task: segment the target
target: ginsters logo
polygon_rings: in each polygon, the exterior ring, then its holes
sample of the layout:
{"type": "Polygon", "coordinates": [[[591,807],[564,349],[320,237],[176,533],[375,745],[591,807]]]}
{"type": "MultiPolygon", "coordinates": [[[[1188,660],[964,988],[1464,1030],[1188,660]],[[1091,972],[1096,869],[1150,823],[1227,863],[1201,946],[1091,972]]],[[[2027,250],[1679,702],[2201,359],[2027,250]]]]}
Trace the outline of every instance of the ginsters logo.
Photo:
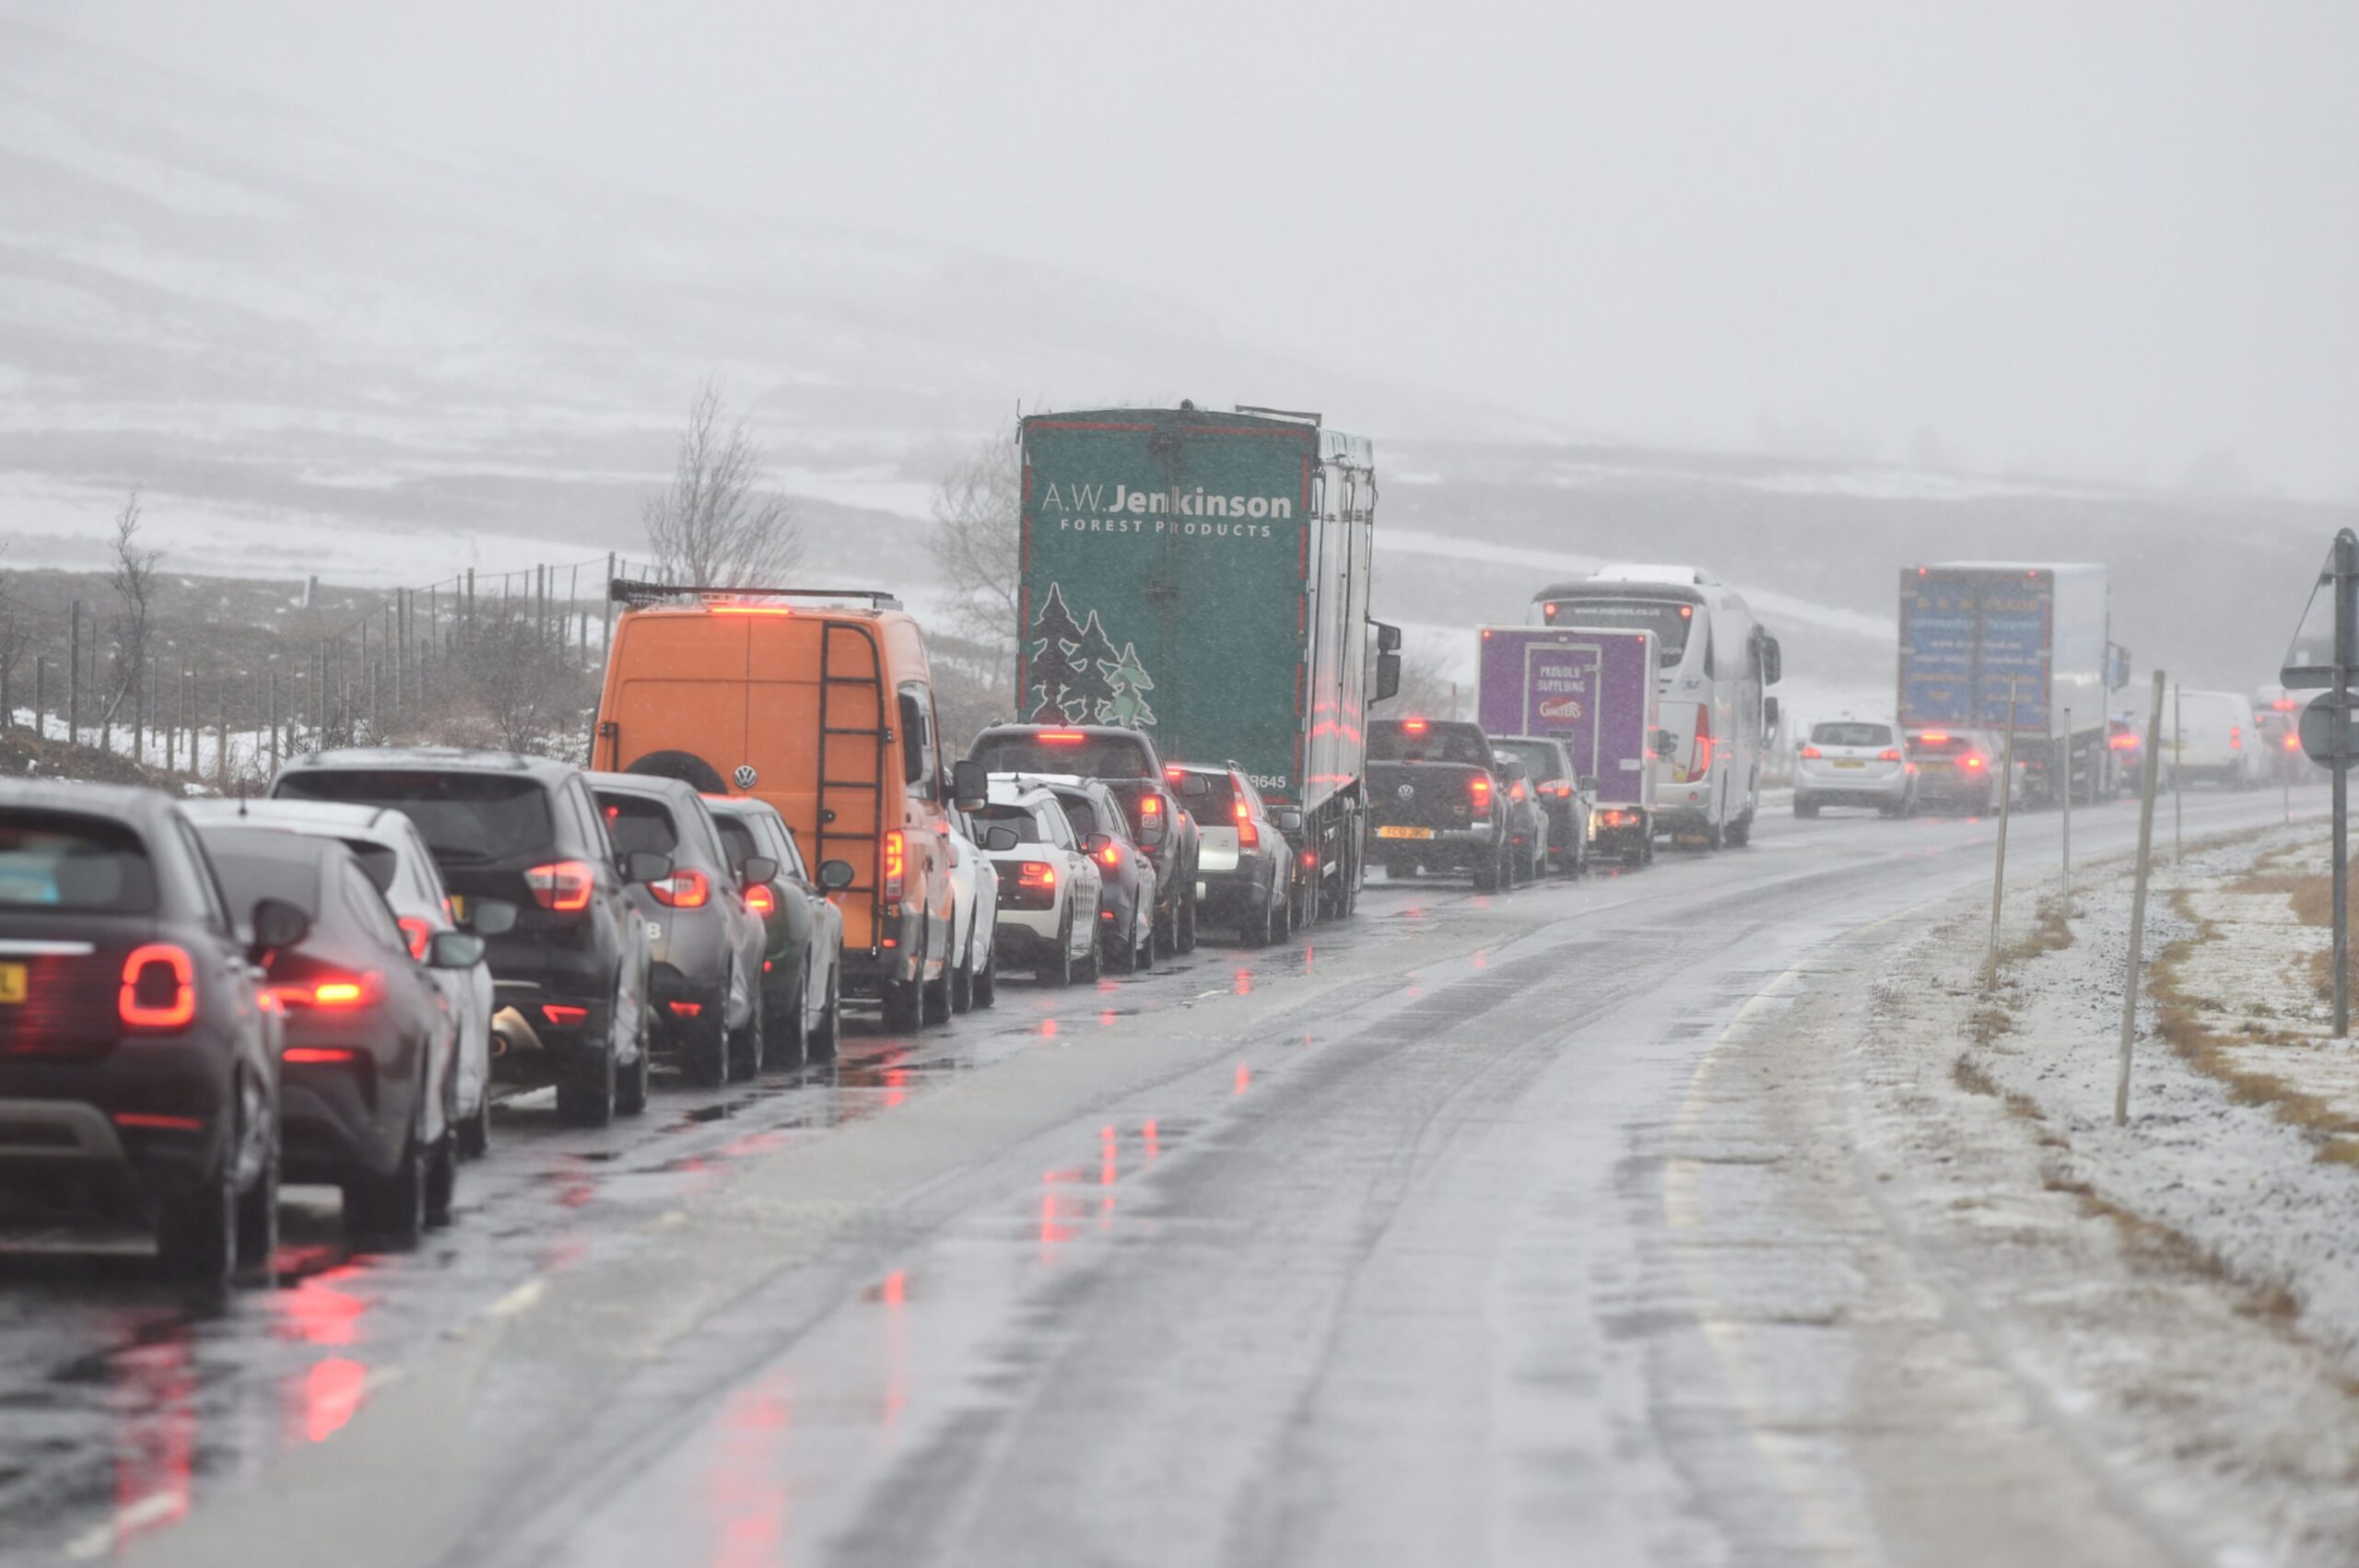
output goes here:
{"type": "Polygon", "coordinates": [[[1273,522],[1292,521],[1295,503],[1291,497],[1207,493],[1203,487],[1144,491],[1123,485],[1061,485],[1051,482],[1038,502],[1042,514],[1053,514],[1061,531],[1176,535],[1180,537],[1263,539],[1274,537],[1273,522]]]}

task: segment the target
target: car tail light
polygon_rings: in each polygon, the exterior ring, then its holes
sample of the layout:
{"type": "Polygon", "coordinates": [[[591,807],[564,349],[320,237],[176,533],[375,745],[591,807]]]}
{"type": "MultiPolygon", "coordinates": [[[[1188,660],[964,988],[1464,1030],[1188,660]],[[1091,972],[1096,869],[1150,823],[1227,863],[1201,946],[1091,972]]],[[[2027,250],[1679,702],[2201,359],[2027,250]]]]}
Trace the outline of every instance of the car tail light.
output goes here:
{"type": "Polygon", "coordinates": [[[2243,744],[2243,731],[2241,725],[2232,725],[2230,735],[2230,750],[2235,751],[2241,751],[2243,744]]]}
{"type": "Polygon", "coordinates": [[[1413,719],[1402,720],[1402,727],[1405,731],[1414,734],[1426,733],[1428,728],[1428,721],[1423,719],[1413,719]]]}
{"type": "Polygon", "coordinates": [[[1239,848],[1253,848],[1259,847],[1258,828],[1251,816],[1250,808],[1241,794],[1235,803],[1234,810],[1239,848]]]}
{"type": "Polygon", "coordinates": [[[1915,742],[1920,743],[1946,743],[1952,737],[1946,732],[1924,731],[1915,737],[1915,742]]]}
{"type": "Polygon", "coordinates": [[[1017,885],[1023,889],[1043,891],[1054,888],[1058,880],[1055,867],[1043,862],[1027,861],[1019,865],[1017,885]]]}
{"type": "Polygon", "coordinates": [[[1042,731],[1035,737],[1039,743],[1054,745],[1072,745],[1083,743],[1086,737],[1078,731],[1042,731]]]}
{"type": "Polygon", "coordinates": [[[128,1030],[175,1031],[186,1027],[194,1018],[196,1005],[193,963],[185,949],[171,943],[148,943],[136,948],[126,957],[122,973],[118,1009],[120,1024],[128,1030]]]}
{"type": "Polygon", "coordinates": [[[710,887],[709,879],[700,871],[676,869],[671,876],[648,883],[649,891],[659,904],[675,909],[694,909],[705,907],[710,900],[710,887]]]}
{"type": "Polygon", "coordinates": [[[414,960],[424,962],[428,954],[434,930],[424,918],[417,916],[404,916],[397,919],[397,923],[406,940],[410,954],[414,960]]]}
{"type": "Polygon", "coordinates": [[[1119,866],[1121,860],[1121,848],[1119,843],[1110,839],[1099,853],[1101,862],[1109,868],[1119,866]]]}
{"type": "Polygon", "coordinates": [[[1885,762],[1898,762],[1903,760],[1901,752],[1895,748],[1886,748],[1878,754],[1877,761],[1885,762]]]}
{"type": "Polygon", "coordinates": [[[680,1000],[672,1000],[667,1003],[667,1007],[672,1014],[678,1017],[692,1018],[699,1016],[702,1009],[702,1004],[695,1001],[680,1000]]]}
{"type": "Polygon", "coordinates": [[[381,995],[381,979],[375,972],[358,975],[331,974],[272,986],[269,992],[284,1009],[301,1007],[328,1011],[352,1011],[375,1003],[381,995]]]}
{"type": "Polygon", "coordinates": [[[888,903],[899,901],[903,897],[906,865],[906,843],[903,832],[897,829],[887,833],[884,840],[883,852],[884,869],[882,896],[888,903]]]}
{"type": "Polygon", "coordinates": [[[756,883],[746,889],[745,898],[747,908],[754,913],[766,918],[775,912],[777,906],[776,898],[770,887],[764,883],[756,883]]]}
{"type": "Polygon", "coordinates": [[[200,1117],[168,1114],[116,1112],[111,1118],[119,1127],[136,1129],[188,1131],[202,1130],[205,1124],[200,1117]]]}
{"type": "Polygon", "coordinates": [[[2111,749],[2123,751],[2139,749],[2140,742],[2139,737],[2131,731],[2110,735],[2107,743],[2111,749]]]}
{"type": "Polygon", "coordinates": [[[1160,797],[1151,794],[1142,796],[1140,802],[1140,812],[1143,818],[1150,818],[1159,816],[1164,806],[1160,797]]]}
{"type": "Polygon", "coordinates": [[[1479,813],[1487,813],[1490,808],[1493,790],[1493,781],[1487,774],[1477,773],[1469,779],[1469,802],[1473,810],[1479,813]]]}
{"type": "Polygon", "coordinates": [[[1522,802],[1526,797],[1526,790],[1523,782],[1520,780],[1511,784],[1509,790],[1509,800],[1516,802],[1522,802]]]}
{"type": "Polygon", "coordinates": [[[549,1024],[558,1027],[576,1027],[587,1023],[588,1008],[565,1004],[543,1003],[540,1010],[545,1019],[549,1024]]]}
{"type": "Polygon", "coordinates": [[[1167,766],[1165,772],[1167,780],[1175,783],[1182,781],[1186,776],[1186,771],[1183,767],[1177,766],[1167,766]]]}
{"type": "Polygon", "coordinates": [[[1694,732],[1695,758],[1691,778],[1700,778],[1709,774],[1712,766],[1714,743],[1711,723],[1711,709],[1709,705],[1698,704],[1694,732]]]}
{"type": "Polygon", "coordinates": [[[561,913],[581,912],[589,907],[595,876],[590,866],[576,860],[538,865],[525,872],[525,882],[542,908],[561,913]]]}
{"type": "Polygon", "coordinates": [[[1823,755],[1818,746],[1806,744],[1800,750],[1799,756],[1803,760],[1814,760],[1822,758],[1823,755]]]}
{"type": "Polygon", "coordinates": [[[356,1060],[360,1052],[349,1047],[299,1047],[286,1048],[282,1053],[282,1062],[299,1066],[343,1064],[356,1060]]]}
{"type": "Polygon", "coordinates": [[[1987,766],[1987,759],[1978,754],[1968,754],[1960,759],[1959,766],[1970,771],[1979,771],[1987,766]]]}
{"type": "Polygon", "coordinates": [[[2284,749],[2289,752],[2299,751],[2301,743],[2298,734],[2289,734],[2284,737],[2283,745],[2284,749]]]}

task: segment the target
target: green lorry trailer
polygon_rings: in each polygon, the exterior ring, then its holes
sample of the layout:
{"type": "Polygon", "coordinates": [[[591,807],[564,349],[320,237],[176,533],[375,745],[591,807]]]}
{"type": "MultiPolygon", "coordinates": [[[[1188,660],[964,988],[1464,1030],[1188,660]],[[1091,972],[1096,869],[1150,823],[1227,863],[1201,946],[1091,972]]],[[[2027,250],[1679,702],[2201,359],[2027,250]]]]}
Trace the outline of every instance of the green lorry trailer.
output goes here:
{"type": "Polygon", "coordinates": [[[1298,919],[1349,913],[1362,875],[1367,705],[1397,688],[1399,632],[1368,618],[1376,486],[1368,440],[1323,427],[1317,416],[1253,409],[1225,414],[1180,407],[1033,415],[1021,421],[1022,546],[1016,680],[1018,712],[1031,723],[1121,723],[1151,733],[1166,762],[1236,766],[1293,828],[1298,919]]]}

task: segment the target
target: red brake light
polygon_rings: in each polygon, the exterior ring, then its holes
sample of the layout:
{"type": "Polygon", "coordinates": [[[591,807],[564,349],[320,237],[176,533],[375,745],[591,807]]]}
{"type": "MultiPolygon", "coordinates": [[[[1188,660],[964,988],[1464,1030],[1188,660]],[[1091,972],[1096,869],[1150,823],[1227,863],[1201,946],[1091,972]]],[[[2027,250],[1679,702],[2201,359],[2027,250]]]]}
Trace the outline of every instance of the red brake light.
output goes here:
{"type": "Polygon", "coordinates": [[[764,883],[756,883],[745,890],[745,902],[749,910],[760,916],[767,917],[773,913],[777,907],[775,895],[769,886],[764,883]]]}
{"type": "Polygon", "coordinates": [[[1698,704],[1694,738],[1695,743],[1695,760],[1691,777],[1699,778],[1709,773],[1712,766],[1714,743],[1711,726],[1711,709],[1709,705],[1698,704]]]}
{"type": "Polygon", "coordinates": [[[1042,743],[1056,745],[1081,744],[1087,738],[1080,732],[1071,731],[1044,731],[1034,737],[1042,743]]]}
{"type": "Polygon", "coordinates": [[[569,860],[535,866],[525,872],[525,881],[541,907],[554,912],[571,913],[587,909],[595,878],[591,867],[581,861],[569,860]]]}
{"type": "Polygon", "coordinates": [[[288,1064],[300,1066],[338,1064],[356,1060],[360,1053],[349,1047],[299,1047],[285,1049],[282,1053],[282,1061],[288,1064]]]}
{"type": "Polygon", "coordinates": [[[2133,731],[2125,731],[2110,735],[2107,744],[2111,749],[2124,751],[2138,749],[2141,743],[2138,736],[2133,731]]]}
{"type": "Polygon", "coordinates": [[[1917,742],[1922,743],[1945,743],[1952,738],[1947,732],[1931,731],[1923,731],[1915,738],[1917,742]]]}
{"type": "Polygon", "coordinates": [[[888,903],[899,901],[903,896],[906,865],[906,844],[902,830],[895,829],[886,835],[883,848],[884,869],[882,896],[888,903]]]}
{"type": "Polygon", "coordinates": [[[2300,750],[2300,742],[2298,734],[2289,734],[2284,737],[2283,745],[2284,749],[2289,752],[2294,752],[2300,750]]]}
{"type": "Polygon", "coordinates": [[[1234,807],[1239,848],[1258,848],[1258,828],[1251,816],[1247,802],[1243,797],[1240,787],[1234,807]]]}
{"type": "Polygon", "coordinates": [[[282,1008],[308,1007],[327,1011],[351,1011],[375,1002],[381,994],[381,977],[372,972],[359,976],[339,975],[271,986],[270,993],[282,1008]]]}
{"type": "Polygon", "coordinates": [[[584,1007],[545,1002],[540,1009],[546,1022],[554,1026],[564,1027],[579,1026],[587,1022],[588,1009],[584,1007]]]}
{"type": "Polygon", "coordinates": [[[135,949],[126,958],[122,973],[118,1009],[120,1024],[128,1030],[173,1031],[186,1027],[194,1018],[196,1004],[192,960],[185,950],[172,943],[147,943],[135,949]]]}
{"type": "Polygon", "coordinates": [[[1961,759],[1960,766],[1968,770],[1979,770],[1986,766],[1987,759],[1978,754],[1968,754],[1961,759]]]}
{"type": "Polygon", "coordinates": [[[700,1015],[702,1006],[700,1002],[686,1000],[672,1000],[667,1003],[668,1011],[676,1017],[694,1018],[700,1015]]]}
{"type": "Polygon", "coordinates": [[[1515,782],[1510,786],[1509,794],[1510,801],[1521,802],[1526,798],[1526,790],[1523,782],[1520,780],[1515,782]]]}
{"type": "Polygon", "coordinates": [[[404,916],[397,919],[397,924],[405,937],[411,956],[417,961],[425,962],[433,933],[432,928],[424,918],[417,916],[404,916]]]}
{"type": "Polygon", "coordinates": [[[1053,866],[1042,862],[1027,861],[1020,863],[1018,871],[1018,886],[1023,889],[1044,890],[1056,886],[1057,874],[1053,866]]]}
{"type": "Polygon", "coordinates": [[[1428,728],[1428,720],[1414,718],[1402,720],[1402,727],[1408,733],[1425,733],[1428,728]]]}
{"type": "Polygon", "coordinates": [[[1901,752],[1895,748],[1886,748],[1879,753],[1877,760],[1884,762],[1897,762],[1903,760],[1901,752]]]}
{"type": "Polygon", "coordinates": [[[1110,839],[1100,852],[1099,859],[1109,868],[1118,866],[1121,862],[1121,849],[1119,842],[1110,839]]]}
{"type": "Polygon", "coordinates": [[[1805,744],[1801,750],[1799,755],[1802,759],[1810,760],[1820,759],[1823,755],[1819,748],[1814,745],[1805,744]]]}
{"type": "Polygon", "coordinates": [[[700,872],[690,869],[677,870],[669,877],[649,883],[649,891],[660,905],[677,909],[693,909],[704,907],[710,901],[710,890],[709,879],[700,872]]]}
{"type": "Polygon", "coordinates": [[[1470,804],[1474,811],[1486,812],[1490,809],[1493,782],[1488,774],[1477,773],[1469,781],[1470,804]]]}
{"type": "Polygon", "coordinates": [[[1150,794],[1141,797],[1140,809],[1143,817],[1153,817],[1160,814],[1163,803],[1159,796],[1150,794]]]}
{"type": "Polygon", "coordinates": [[[1183,767],[1177,766],[1166,766],[1166,777],[1168,780],[1176,783],[1180,781],[1186,777],[1186,771],[1183,767]]]}
{"type": "Polygon", "coordinates": [[[2241,725],[2231,725],[2230,750],[2241,750],[2243,745],[2243,731],[2241,725]]]}

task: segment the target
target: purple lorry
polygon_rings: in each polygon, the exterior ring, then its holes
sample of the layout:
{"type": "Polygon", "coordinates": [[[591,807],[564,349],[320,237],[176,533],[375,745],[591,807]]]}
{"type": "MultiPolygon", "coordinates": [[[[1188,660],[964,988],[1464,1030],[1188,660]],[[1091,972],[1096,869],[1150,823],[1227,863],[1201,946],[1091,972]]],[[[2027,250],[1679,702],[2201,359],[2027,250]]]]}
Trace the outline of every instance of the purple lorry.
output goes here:
{"type": "Polygon", "coordinates": [[[1486,735],[1550,737],[1563,741],[1586,787],[1593,787],[1592,854],[1620,854],[1628,864],[1651,860],[1656,809],[1652,748],[1659,725],[1659,692],[1653,635],[1650,631],[1576,627],[1488,626],[1480,629],[1478,717],[1486,735]]]}

